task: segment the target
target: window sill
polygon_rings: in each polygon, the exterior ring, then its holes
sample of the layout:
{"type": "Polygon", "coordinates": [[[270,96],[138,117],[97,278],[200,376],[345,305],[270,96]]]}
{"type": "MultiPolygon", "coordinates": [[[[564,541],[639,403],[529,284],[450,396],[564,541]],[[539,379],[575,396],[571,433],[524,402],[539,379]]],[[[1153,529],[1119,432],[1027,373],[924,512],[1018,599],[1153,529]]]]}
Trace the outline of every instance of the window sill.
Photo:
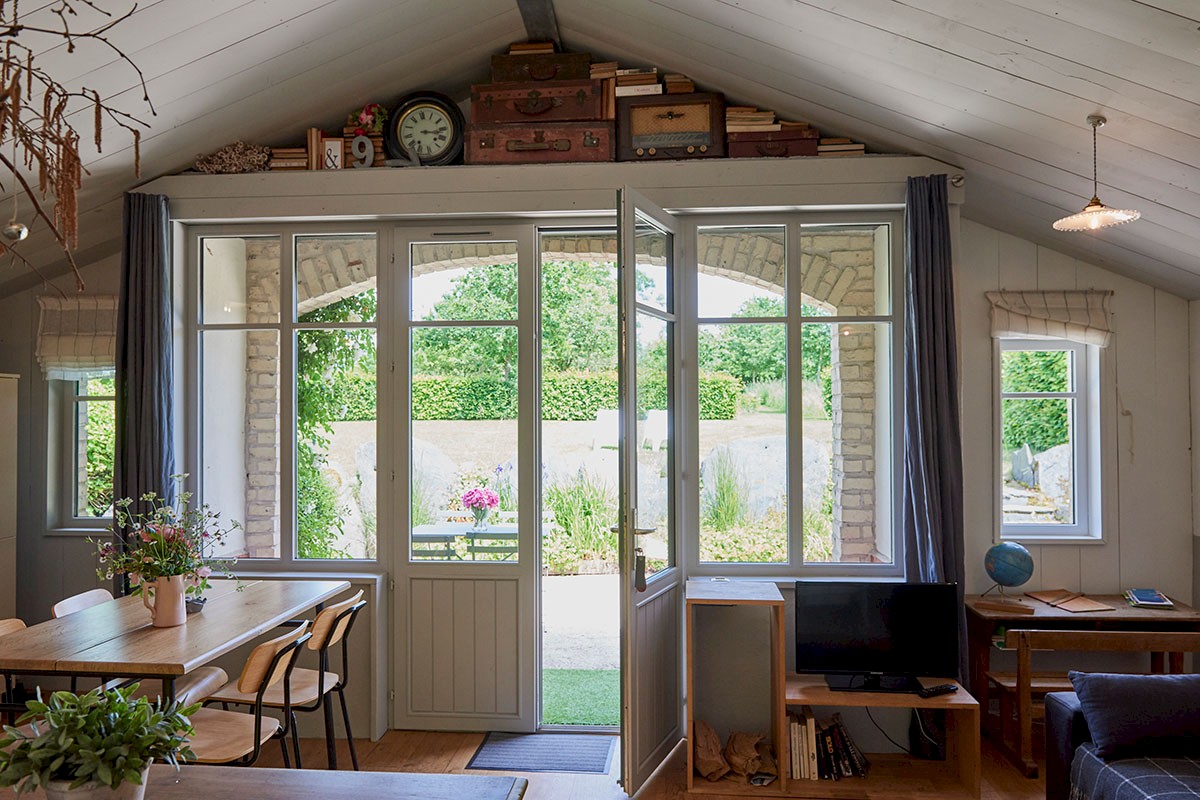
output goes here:
{"type": "Polygon", "coordinates": [[[52,537],[84,538],[107,534],[108,530],[109,520],[104,520],[102,524],[86,527],[82,526],[60,527],[47,528],[44,535],[52,537]]]}
{"type": "Polygon", "coordinates": [[[997,541],[1002,542],[1014,542],[1019,544],[1040,546],[1047,545],[1070,545],[1074,546],[1087,545],[1101,545],[1106,542],[1103,536],[1080,535],[1040,536],[1036,535],[1002,534],[997,541]]]}

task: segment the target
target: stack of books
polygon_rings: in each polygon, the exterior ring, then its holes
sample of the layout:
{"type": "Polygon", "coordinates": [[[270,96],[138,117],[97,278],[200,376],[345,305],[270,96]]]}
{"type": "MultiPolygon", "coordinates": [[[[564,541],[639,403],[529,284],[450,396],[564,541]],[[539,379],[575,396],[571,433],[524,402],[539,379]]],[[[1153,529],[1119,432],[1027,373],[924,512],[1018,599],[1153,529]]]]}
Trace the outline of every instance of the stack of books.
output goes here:
{"type": "Polygon", "coordinates": [[[797,135],[801,134],[818,139],[819,135],[810,123],[801,121],[791,121],[779,120],[780,129],[784,131],[794,131],[797,135]]]}
{"type": "Polygon", "coordinates": [[[818,156],[850,156],[861,155],[865,153],[865,145],[853,142],[850,138],[842,137],[820,138],[818,146],[818,156]]]}
{"type": "Polygon", "coordinates": [[[532,41],[524,42],[512,43],[509,47],[508,55],[531,55],[552,54],[556,52],[553,42],[547,41],[532,41]]]}
{"type": "Polygon", "coordinates": [[[309,128],[307,131],[307,169],[312,170],[317,170],[322,168],[324,160],[323,135],[322,131],[318,128],[309,128]]]}
{"type": "Polygon", "coordinates": [[[870,763],[846,730],[839,713],[826,720],[817,720],[810,706],[802,706],[798,713],[789,713],[789,730],[791,778],[797,780],[839,780],[844,777],[866,777],[870,767],[870,763]]]}
{"type": "Polygon", "coordinates": [[[590,65],[590,79],[602,81],[602,119],[609,120],[614,120],[616,115],[615,102],[615,93],[618,63],[614,61],[594,62],[590,65]]]}
{"type": "Polygon", "coordinates": [[[656,67],[646,67],[644,68],[620,68],[615,71],[616,86],[615,93],[616,97],[638,95],[661,94],[663,88],[659,81],[656,67]]]}
{"type": "Polygon", "coordinates": [[[306,147],[272,147],[268,164],[268,169],[272,171],[285,170],[308,170],[308,155],[306,147]]]}
{"type": "Polygon", "coordinates": [[[1174,604],[1166,595],[1155,589],[1135,589],[1126,590],[1123,594],[1126,600],[1132,607],[1151,608],[1171,608],[1174,604]]]}
{"type": "Polygon", "coordinates": [[[594,80],[601,80],[615,78],[617,74],[618,62],[611,61],[605,62],[593,62],[590,66],[590,78],[594,80]]]}
{"type": "Polygon", "coordinates": [[[729,106],[726,110],[726,132],[768,132],[781,130],[782,126],[776,119],[774,111],[760,111],[756,107],[744,106],[729,106]]]}
{"type": "Polygon", "coordinates": [[[686,76],[678,73],[669,73],[664,75],[663,80],[666,94],[678,94],[693,93],[695,90],[694,82],[686,76]]]}

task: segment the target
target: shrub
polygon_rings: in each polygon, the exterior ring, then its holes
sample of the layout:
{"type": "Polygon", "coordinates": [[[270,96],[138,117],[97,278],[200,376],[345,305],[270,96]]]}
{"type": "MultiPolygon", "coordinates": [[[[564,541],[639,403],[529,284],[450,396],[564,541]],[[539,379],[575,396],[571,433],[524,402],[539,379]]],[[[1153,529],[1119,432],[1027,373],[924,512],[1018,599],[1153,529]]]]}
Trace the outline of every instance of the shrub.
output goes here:
{"type": "MultiPolygon", "coordinates": [[[[1005,450],[1015,450],[1026,444],[1037,454],[1070,440],[1067,402],[1060,399],[1021,399],[1003,401],[1003,446],[1005,450]]],[[[1002,352],[1001,367],[1002,390],[1006,392],[1039,392],[1066,391],[1068,387],[1067,351],[1017,351],[1002,352]]]]}
{"type": "Polygon", "coordinates": [[[738,465],[726,450],[721,450],[714,457],[712,469],[712,487],[705,486],[702,490],[703,519],[707,528],[720,532],[728,531],[742,524],[750,514],[746,502],[746,492],[738,465]]]}
{"type": "Polygon", "coordinates": [[[581,469],[573,479],[546,484],[543,498],[546,509],[554,515],[554,523],[543,538],[543,566],[549,574],[571,574],[579,571],[579,561],[587,560],[617,561],[617,535],[610,530],[618,515],[617,497],[605,482],[593,476],[585,469],[581,469]]]}

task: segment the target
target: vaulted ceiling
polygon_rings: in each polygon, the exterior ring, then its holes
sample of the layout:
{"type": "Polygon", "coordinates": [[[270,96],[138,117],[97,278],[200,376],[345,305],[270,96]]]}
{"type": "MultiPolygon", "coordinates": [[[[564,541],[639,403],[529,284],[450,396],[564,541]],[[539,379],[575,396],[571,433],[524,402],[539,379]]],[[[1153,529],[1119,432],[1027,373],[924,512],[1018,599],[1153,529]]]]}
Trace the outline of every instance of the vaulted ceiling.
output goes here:
{"type": "MultiPolygon", "coordinates": [[[[605,59],[687,73],[703,87],[725,92],[732,102],[774,109],[785,118],[808,120],[826,132],[854,137],[874,152],[924,154],[961,167],[968,175],[965,216],[1195,299],[1200,296],[1200,9],[1195,0],[581,0],[553,0],[563,47],[605,59]],[[1098,112],[1109,118],[1099,138],[1099,196],[1110,206],[1140,209],[1142,220],[1086,235],[1052,232],[1051,221],[1081,209],[1091,194],[1091,133],[1085,117],[1098,112]]],[[[41,64],[151,122],[142,140],[142,180],[187,169],[199,155],[237,139],[272,145],[299,144],[308,125],[337,129],[348,111],[372,100],[387,104],[411,90],[430,87],[464,99],[471,83],[487,81],[489,57],[527,34],[515,0],[146,0],[110,36],[143,69],[157,115],[146,114],[134,72],[103,50],[82,46],[72,55],[57,43],[39,56],[41,64]]],[[[137,185],[129,139],[109,129],[100,154],[84,135],[86,175],[81,193],[81,262],[86,264],[119,251],[120,193],[137,185]]],[[[61,260],[35,228],[25,252],[55,271],[61,260]]],[[[17,267],[0,266],[0,296],[37,282],[17,267]]],[[[48,18],[54,3],[25,1],[26,22],[48,18]]],[[[73,28],[100,20],[85,6],[73,28]]],[[[79,110],[77,129],[90,131],[90,110],[79,110]]]]}

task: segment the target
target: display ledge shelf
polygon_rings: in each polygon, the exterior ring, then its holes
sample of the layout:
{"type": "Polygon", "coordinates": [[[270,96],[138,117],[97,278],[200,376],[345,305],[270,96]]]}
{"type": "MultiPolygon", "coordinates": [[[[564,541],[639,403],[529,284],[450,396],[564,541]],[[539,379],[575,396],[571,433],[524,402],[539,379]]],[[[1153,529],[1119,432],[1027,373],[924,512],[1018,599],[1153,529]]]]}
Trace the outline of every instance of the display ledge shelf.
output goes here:
{"type": "Polygon", "coordinates": [[[737,779],[723,779],[713,783],[697,778],[690,794],[700,795],[827,798],[834,800],[879,799],[911,800],[937,798],[957,798],[978,797],[966,790],[955,772],[943,762],[916,762],[903,754],[868,754],[871,764],[868,776],[864,778],[844,778],[838,781],[789,779],[785,790],[778,781],[766,787],[753,786],[737,779]]]}
{"type": "Polygon", "coordinates": [[[894,692],[835,691],[829,688],[823,675],[803,675],[792,673],[786,678],[785,699],[788,705],[863,707],[923,708],[948,710],[971,709],[978,711],[978,702],[960,684],[941,678],[920,678],[921,683],[927,686],[948,683],[954,683],[960,687],[957,692],[925,698],[910,693],[894,692]]]}

